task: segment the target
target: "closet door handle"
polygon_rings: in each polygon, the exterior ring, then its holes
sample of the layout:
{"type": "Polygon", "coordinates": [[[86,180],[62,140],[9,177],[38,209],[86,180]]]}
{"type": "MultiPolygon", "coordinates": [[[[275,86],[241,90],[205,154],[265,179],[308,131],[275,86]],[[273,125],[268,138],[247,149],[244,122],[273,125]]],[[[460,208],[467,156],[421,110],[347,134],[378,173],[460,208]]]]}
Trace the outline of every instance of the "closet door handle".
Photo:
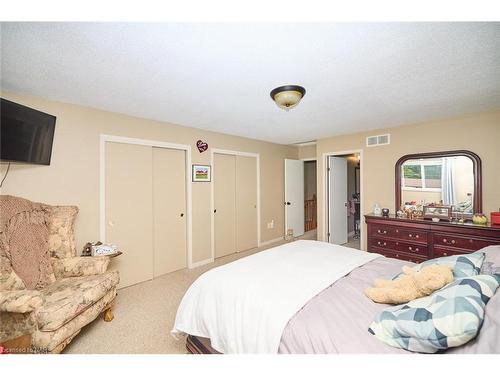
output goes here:
{"type": "Polygon", "coordinates": [[[213,209],[215,210],[212,212],[216,213],[217,211],[217,209],[213,209]]]}
{"type": "Polygon", "coordinates": [[[182,213],[181,212],[180,217],[183,217],[184,215],[184,213],[182,213]]]}
{"type": "Polygon", "coordinates": [[[285,202],[285,205],[291,205],[291,202],[285,202]]]}

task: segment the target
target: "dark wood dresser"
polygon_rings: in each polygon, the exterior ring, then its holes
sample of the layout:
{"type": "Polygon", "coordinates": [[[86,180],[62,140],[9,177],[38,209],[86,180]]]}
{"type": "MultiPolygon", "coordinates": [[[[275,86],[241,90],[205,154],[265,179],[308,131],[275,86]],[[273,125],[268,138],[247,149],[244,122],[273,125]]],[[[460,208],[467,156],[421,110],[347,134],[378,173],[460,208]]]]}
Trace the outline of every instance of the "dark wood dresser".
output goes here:
{"type": "Polygon", "coordinates": [[[391,215],[387,217],[372,215],[365,215],[368,235],[367,240],[369,252],[375,252],[390,257],[419,263],[428,259],[452,255],[474,252],[488,245],[500,245],[500,225],[477,225],[470,223],[463,224],[443,222],[436,223],[428,220],[421,220],[401,219],[391,215]]]}

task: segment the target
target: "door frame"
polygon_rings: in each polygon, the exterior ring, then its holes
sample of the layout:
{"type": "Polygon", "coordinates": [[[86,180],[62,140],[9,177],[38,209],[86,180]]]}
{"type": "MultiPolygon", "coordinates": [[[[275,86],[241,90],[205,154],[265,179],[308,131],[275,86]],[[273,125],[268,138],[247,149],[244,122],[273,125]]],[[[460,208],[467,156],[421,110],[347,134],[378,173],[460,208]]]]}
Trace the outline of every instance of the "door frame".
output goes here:
{"type": "MultiPolygon", "coordinates": [[[[328,167],[328,156],[345,156],[358,153],[360,156],[360,228],[362,225],[362,220],[364,209],[364,183],[363,179],[364,173],[363,149],[353,149],[355,150],[334,151],[323,153],[322,162],[323,160],[323,179],[322,194],[324,199],[323,202],[323,213],[322,218],[323,230],[322,237],[324,242],[329,242],[328,237],[329,223],[328,219],[329,215],[329,198],[328,167]]],[[[365,247],[365,237],[363,232],[360,238],[360,247],[362,251],[365,247]]]]}
{"type": "Polygon", "coordinates": [[[191,146],[187,145],[143,139],[118,136],[104,134],[100,134],[99,173],[99,237],[101,242],[105,243],[106,228],[105,221],[105,147],[107,142],[114,143],[118,143],[147,146],[172,149],[185,151],[186,159],[185,158],[186,180],[186,214],[187,218],[186,225],[186,232],[187,262],[188,268],[193,268],[192,255],[192,195],[191,172],[191,146]]]}
{"type": "Polygon", "coordinates": [[[235,156],[256,157],[256,169],[257,205],[257,247],[261,247],[261,231],[260,227],[261,223],[260,194],[260,154],[230,150],[212,148],[210,151],[210,164],[212,167],[212,180],[210,184],[211,193],[210,202],[211,224],[211,258],[206,262],[209,263],[215,261],[215,215],[214,211],[215,207],[214,194],[214,182],[216,170],[214,167],[214,154],[233,155],[235,156]]]}

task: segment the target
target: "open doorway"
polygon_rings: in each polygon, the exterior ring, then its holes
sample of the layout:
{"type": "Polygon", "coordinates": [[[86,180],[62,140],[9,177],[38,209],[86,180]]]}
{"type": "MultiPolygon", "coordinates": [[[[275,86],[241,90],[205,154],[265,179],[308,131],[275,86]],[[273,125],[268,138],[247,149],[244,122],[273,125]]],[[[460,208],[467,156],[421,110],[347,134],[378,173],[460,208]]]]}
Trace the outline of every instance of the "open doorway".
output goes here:
{"type": "Polygon", "coordinates": [[[361,201],[362,203],[360,174],[361,168],[361,152],[350,152],[348,153],[332,154],[326,155],[326,185],[327,189],[326,200],[326,237],[328,242],[358,249],[361,249],[361,201]]]}
{"type": "Polygon", "coordinates": [[[316,171],[317,164],[316,160],[305,160],[304,163],[304,221],[305,235],[309,237],[314,237],[316,240],[317,218],[317,169],[316,171]]]}
{"type": "Polygon", "coordinates": [[[285,235],[287,239],[295,238],[317,240],[317,197],[316,166],[316,160],[297,160],[285,159],[285,235]]]}

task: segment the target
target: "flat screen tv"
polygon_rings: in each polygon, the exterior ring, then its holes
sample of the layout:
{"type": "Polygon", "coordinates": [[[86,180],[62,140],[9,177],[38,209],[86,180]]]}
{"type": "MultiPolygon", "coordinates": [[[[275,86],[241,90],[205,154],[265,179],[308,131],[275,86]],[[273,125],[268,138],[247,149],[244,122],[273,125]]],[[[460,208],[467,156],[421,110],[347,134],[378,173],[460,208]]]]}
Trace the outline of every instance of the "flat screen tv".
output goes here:
{"type": "Polygon", "coordinates": [[[0,98],[0,159],[7,161],[12,161],[48,165],[50,164],[56,117],[28,107],[0,98]]]}

